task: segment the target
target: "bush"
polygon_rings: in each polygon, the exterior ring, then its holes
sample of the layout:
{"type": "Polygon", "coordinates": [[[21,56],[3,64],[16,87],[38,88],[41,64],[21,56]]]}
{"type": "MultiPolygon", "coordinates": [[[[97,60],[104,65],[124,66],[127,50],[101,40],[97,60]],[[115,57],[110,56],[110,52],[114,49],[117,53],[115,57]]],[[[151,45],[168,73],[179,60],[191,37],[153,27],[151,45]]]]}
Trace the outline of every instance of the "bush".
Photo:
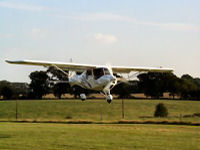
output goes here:
{"type": "Polygon", "coordinates": [[[168,111],[166,107],[163,103],[158,103],[160,104],[156,105],[156,109],[154,113],[154,117],[167,117],[168,115],[168,111]]]}

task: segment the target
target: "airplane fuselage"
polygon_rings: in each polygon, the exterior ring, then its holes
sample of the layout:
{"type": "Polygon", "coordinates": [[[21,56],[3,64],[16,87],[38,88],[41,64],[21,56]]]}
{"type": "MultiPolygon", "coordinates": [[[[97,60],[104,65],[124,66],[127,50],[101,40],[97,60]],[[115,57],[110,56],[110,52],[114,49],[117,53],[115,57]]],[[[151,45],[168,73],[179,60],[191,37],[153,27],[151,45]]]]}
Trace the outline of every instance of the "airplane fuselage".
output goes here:
{"type": "Polygon", "coordinates": [[[114,76],[110,74],[111,75],[103,75],[96,79],[95,78],[93,75],[87,75],[86,72],[83,72],[83,73],[79,75],[75,74],[69,78],[69,82],[71,86],[77,85],[83,88],[93,90],[99,91],[103,91],[108,85],[113,83],[114,84],[116,80],[116,76],[115,78],[114,76]]]}

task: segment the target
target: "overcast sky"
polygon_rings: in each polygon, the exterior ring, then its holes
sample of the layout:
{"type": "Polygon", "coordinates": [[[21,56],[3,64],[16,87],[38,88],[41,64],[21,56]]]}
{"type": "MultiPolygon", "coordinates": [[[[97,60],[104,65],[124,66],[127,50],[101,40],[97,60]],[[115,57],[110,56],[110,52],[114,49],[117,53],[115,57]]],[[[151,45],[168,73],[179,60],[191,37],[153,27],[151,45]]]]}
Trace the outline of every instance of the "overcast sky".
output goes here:
{"type": "Polygon", "coordinates": [[[5,63],[5,59],[14,60],[21,60],[25,59],[38,60],[61,61],[68,62],[72,57],[74,62],[80,63],[103,64],[109,63],[115,65],[142,66],[159,67],[159,66],[175,68],[175,74],[179,76],[183,74],[187,73],[195,77],[200,77],[200,0],[167,0],[163,1],[159,0],[0,0],[0,80],[19,81],[30,81],[28,76],[31,71],[40,70],[45,68],[39,67],[12,65],[5,63]]]}

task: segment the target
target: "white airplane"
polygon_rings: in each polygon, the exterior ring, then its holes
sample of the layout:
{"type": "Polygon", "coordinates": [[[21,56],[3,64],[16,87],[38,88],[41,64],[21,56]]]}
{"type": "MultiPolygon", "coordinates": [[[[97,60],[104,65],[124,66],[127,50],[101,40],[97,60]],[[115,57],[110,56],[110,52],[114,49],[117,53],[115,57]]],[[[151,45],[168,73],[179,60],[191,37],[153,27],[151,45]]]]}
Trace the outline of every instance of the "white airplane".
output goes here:
{"type": "MultiPolygon", "coordinates": [[[[143,67],[138,67],[118,66],[104,66],[87,64],[69,63],[58,62],[42,61],[28,60],[24,60],[14,61],[6,60],[6,62],[12,64],[31,65],[49,67],[53,66],[54,67],[62,72],[66,75],[68,76],[69,81],[68,81],[71,86],[76,85],[77,85],[83,88],[93,90],[100,91],[106,98],[108,103],[111,103],[113,97],[110,93],[110,91],[118,82],[119,81],[124,82],[128,81],[126,79],[121,77],[117,76],[117,73],[124,74],[129,74],[132,72],[140,72],[138,73],[145,72],[173,72],[173,68],[163,68],[143,67]],[[75,73],[77,72],[81,72],[81,74],[79,75],[75,73]]],[[[83,92],[80,96],[82,100],[86,100],[86,96],[83,92]]]]}

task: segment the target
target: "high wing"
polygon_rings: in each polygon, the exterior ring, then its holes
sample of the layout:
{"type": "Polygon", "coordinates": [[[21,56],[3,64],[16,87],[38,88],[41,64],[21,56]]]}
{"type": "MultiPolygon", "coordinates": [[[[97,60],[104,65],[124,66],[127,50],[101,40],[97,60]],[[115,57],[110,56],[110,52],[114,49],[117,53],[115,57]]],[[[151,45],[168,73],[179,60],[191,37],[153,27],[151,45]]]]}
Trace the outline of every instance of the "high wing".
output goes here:
{"type": "Polygon", "coordinates": [[[86,70],[95,68],[98,66],[94,65],[82,64],[75,63],[71,63],[57,62],[45,61],[29,60],[24,60],[14,61],[6,60],[7,63],[14,64],[27,65],[42,66],[46,67],[55,66],[61,69],[65,70],[69,70],[81,72],[86,70]]]}
{"type": "Polygon", "coordinates": [[[156,67],[158,68],[154,67],[133,67],[129,66],[131,67],[125,66],[112,66],[112,69],[114,73],[129,73],[133,71],[134,72],[167,72],[165,73],[169,72],[173,72],[173,69],[172,68],[168,68],[156,67]]]}
{"type": "MultiPolygon", "coordinates": [[[[106,67],[107,69],[107,66],[94,65],[88,64],[70,63],[58,62],[44,61],[28,60],[24,60],[14,61],[6,60],[7,63],[15,64],[26,65],[42,66],[46,67],[55,66],[61,69],[66,70],[71,70],[81,72],[86,70],[91,69],[102,67],[106,67]]],[[[171,68],[164,68],[146,67],[137,67],[119,66],[110,66],[112,69],[114,73],[129,73],[133,71],[134,72],[173,72],[173,69],[171,68]]]]}

